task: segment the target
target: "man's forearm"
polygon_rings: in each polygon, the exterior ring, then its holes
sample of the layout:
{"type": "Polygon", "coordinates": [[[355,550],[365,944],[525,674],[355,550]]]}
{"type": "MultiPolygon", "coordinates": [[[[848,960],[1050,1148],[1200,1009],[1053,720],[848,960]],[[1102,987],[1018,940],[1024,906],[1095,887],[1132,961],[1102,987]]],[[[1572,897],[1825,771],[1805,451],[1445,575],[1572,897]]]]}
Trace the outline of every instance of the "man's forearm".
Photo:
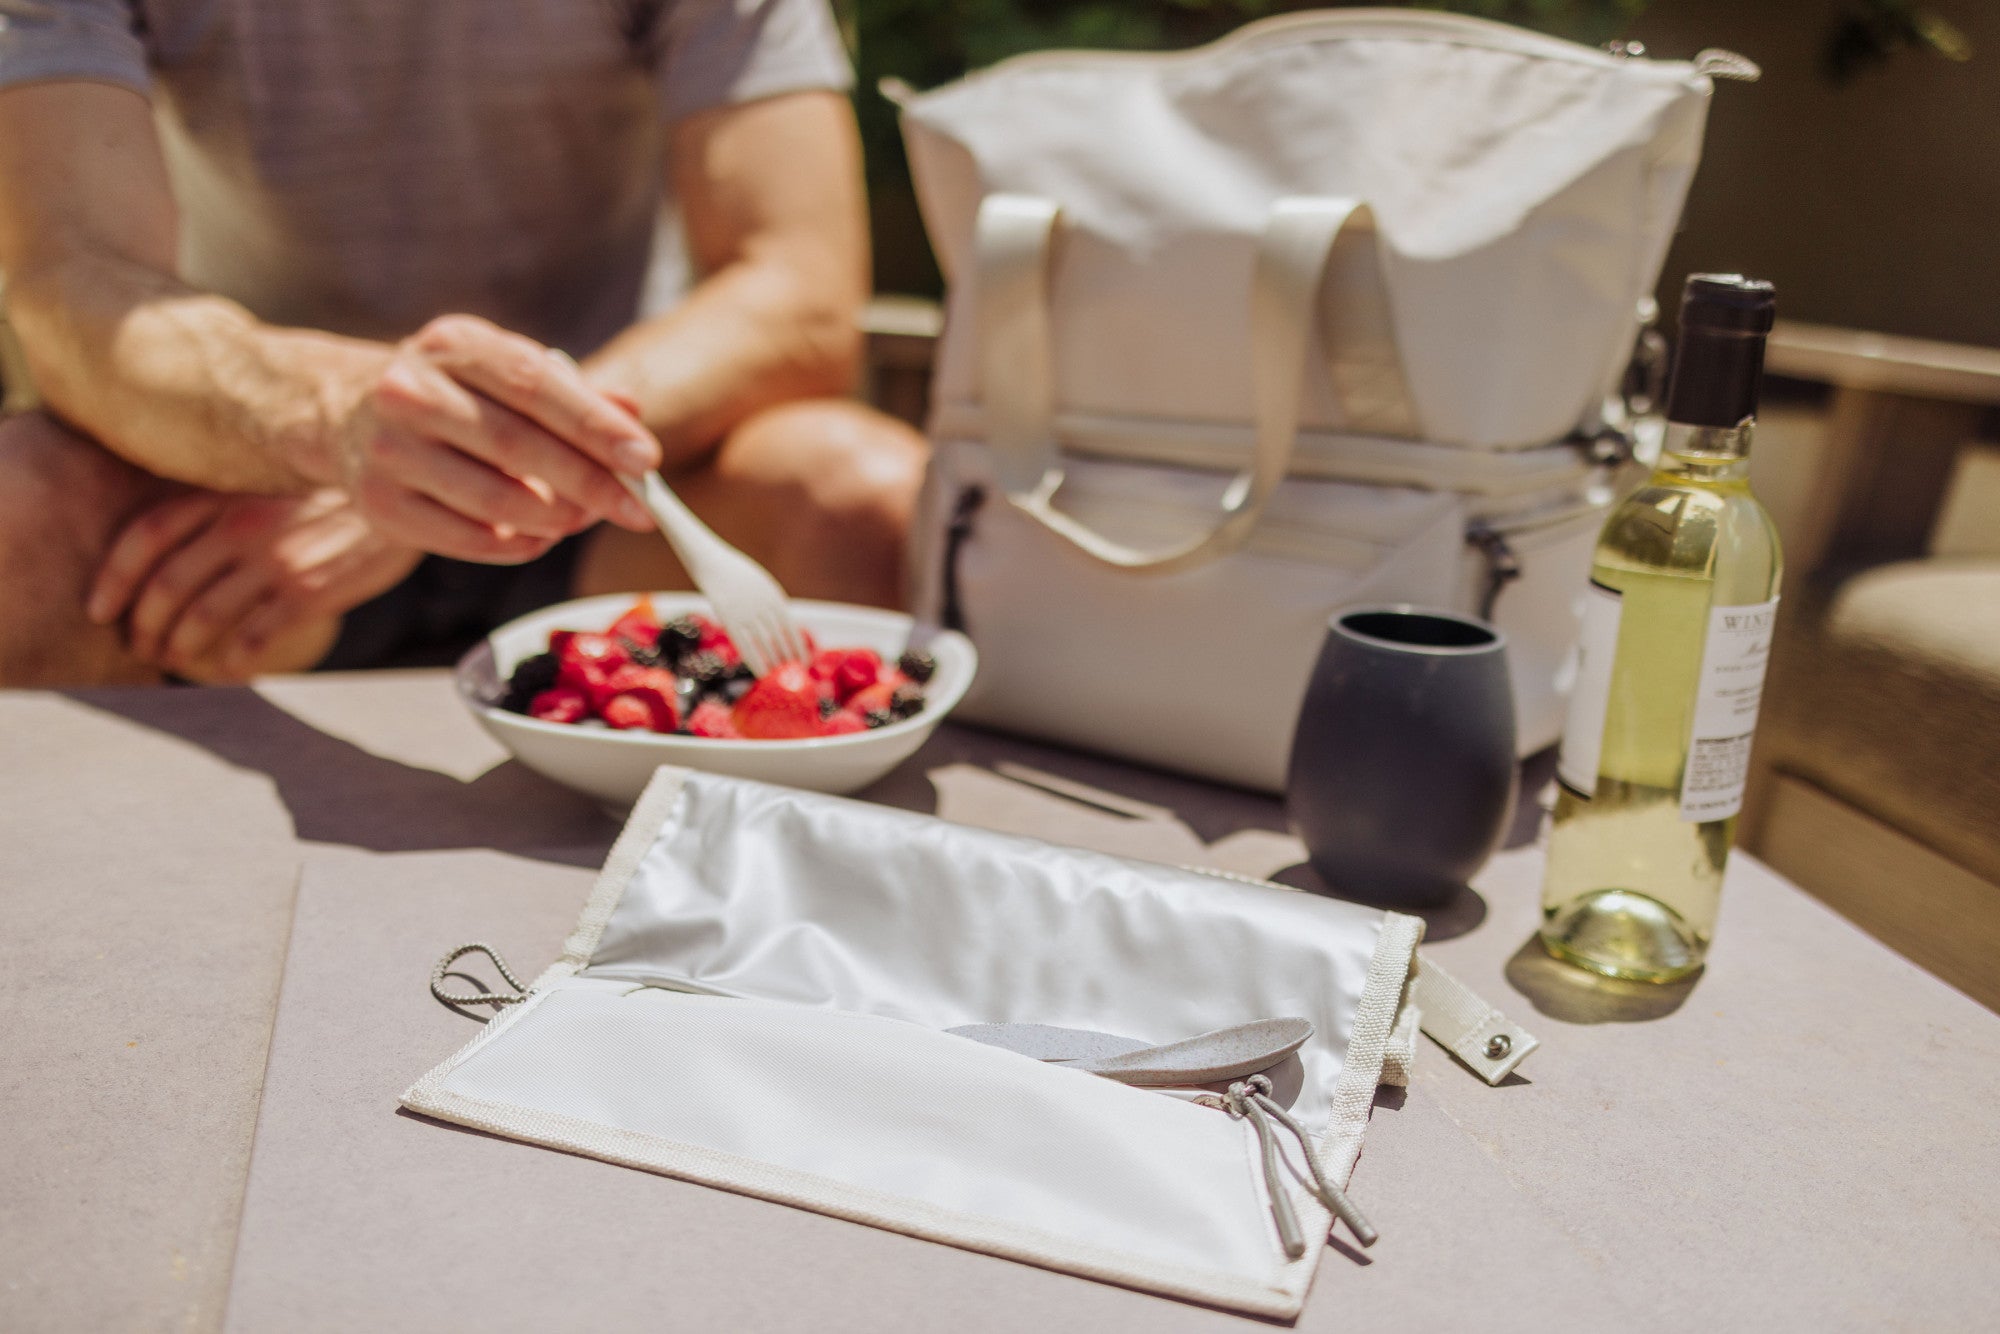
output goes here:
{"type": "Polygon", "coordinates": [[[76,250],[38,257],[9,282],[8,305],[39,388],[52,409],[132,463],[159,475],[218,490],[284,492],[341,479],[335,428],[393,353],[386,345],[264,325],[231,300],[199,292],[139,262],[112,255],[76,250]]]}
{"type": "Polygon", "coordinates": [[[809,269],[774,259],[741,261],[712,274],[676,309],[630,327],[584,364],[590,381],[639,403],[641,419],[659,436],[671,470],[703,459],[732,427],[757,410],[785,401],[848,393],[858,371],[861,346],[858,311],[847,284],[815,280],[809,269]]]}

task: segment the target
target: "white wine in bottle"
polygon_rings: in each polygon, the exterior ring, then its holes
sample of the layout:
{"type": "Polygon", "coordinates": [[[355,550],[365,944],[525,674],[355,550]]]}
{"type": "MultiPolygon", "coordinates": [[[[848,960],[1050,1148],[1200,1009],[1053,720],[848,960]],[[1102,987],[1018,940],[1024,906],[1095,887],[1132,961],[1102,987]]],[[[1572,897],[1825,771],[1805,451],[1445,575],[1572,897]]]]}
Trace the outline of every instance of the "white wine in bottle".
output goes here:
{"type": "Polygon", "coordinates": [[[1559,760],[1559,791],[1549,833],[1541,939],[1551,954],[1601,974],[1649,981],[1671,981],[1700,969],[1714,930],[1724,866],[1734,837],[1776,611],[1781,559],[1775,529],[1748,485],[1748,460],[1765,339],[1774,315],[1772,285],[1734,275],[1693,275],[1684,290],[1664,447],[1648,482],[1613,511],[1599,538],[1585,604],[1581,656],[1559,760]]]}

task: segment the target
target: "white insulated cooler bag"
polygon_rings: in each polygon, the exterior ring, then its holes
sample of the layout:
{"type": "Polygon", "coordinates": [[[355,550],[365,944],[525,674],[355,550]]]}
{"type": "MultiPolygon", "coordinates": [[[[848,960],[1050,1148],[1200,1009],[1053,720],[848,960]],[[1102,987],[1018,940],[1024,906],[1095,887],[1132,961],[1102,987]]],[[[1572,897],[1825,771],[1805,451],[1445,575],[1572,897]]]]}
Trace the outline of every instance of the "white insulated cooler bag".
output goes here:
{"type": "Polygon", "coordinates": [[[983,670],[960,716],[1255,788],[1282,787],[1294,718],[1329,617],[1357,604],[1412,603],[1488,615],[1508,637],[1523,754],[1557,739],[1593,538],[1619,482],[1617,437],[1629,428],[1615,396],[1699,155],[1712,76],[1755,77],[1749,63],[1720,52],[1682,63],[1628,58],[1468,17],[1362,9],[1276,17],[1200,50],[1169,54],[1052,53],[1021,57],[922,95],[894,88],[923,215],[950,287],[929,423],[936,450],[909,562],[919,618],[963,627],[979,644],[983,670]]]}

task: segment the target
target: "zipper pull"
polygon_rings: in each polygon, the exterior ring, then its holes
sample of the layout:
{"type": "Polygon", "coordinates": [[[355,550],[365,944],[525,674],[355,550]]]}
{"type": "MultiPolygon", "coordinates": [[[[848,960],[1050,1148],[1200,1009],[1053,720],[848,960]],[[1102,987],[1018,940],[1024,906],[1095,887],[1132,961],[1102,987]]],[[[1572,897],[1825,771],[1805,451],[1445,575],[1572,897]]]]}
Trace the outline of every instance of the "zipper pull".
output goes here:
{"type": "Polygon", "coordinates": [[[1467,528],[1466,542],[1478,549],[1486,560],[1488,571],[1487,582],[1481,594],[1477,614],[1481,620],[1491,621],[1498,598],[1507,584],[1522,576],[1520,561],[1500,532],[1484,521],[1476,521],[1467,528]]]}

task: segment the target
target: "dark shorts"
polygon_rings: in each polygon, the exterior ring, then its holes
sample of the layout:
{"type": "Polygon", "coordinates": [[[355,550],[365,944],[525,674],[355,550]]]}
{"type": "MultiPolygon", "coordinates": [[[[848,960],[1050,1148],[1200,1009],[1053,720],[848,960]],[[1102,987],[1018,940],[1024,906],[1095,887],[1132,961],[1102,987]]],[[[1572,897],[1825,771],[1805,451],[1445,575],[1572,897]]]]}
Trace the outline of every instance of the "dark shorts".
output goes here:
{"type": "Polygon", "coordinates": [[[584,534],[565,539],[537,560],[514,566],[487,565],[428,555],[403,583],[346,614],[337,642],[318,670],[449,665],[492,629],[516,617],[570,597],[573,574],[584,534]]]}

